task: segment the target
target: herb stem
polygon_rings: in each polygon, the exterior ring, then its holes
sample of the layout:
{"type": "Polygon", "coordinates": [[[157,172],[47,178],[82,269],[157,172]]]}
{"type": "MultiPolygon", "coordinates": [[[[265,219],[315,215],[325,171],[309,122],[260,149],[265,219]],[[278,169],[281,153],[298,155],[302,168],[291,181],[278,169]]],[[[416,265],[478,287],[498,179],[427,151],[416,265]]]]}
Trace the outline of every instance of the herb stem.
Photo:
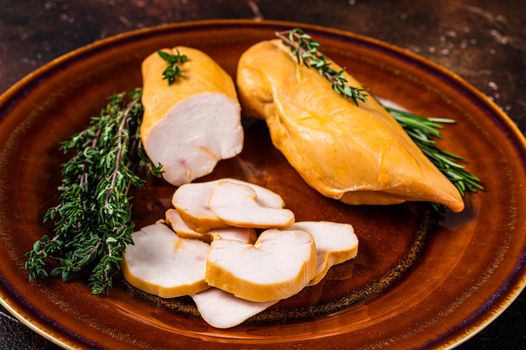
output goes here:
{"type": "MultiPolygon", "coordinates": [[[[288,38],[287,35],[288,33],[298,40],[302,40],[301,39],[300,35],[295,32],[291,31],[284,31],[280,32],[276,32],[275,35],[283,41],[288,44],[289,48],[295,46],[297,50],[301,55],[299,56],[308,55],[310,54],[307,50],[300,46],[296,46],[296,43],[288,38]]],[[[332,75],[327,72],[323,72],[323,76],[332,83],[336,83],[336,78],[332,75]]],[[[310,66],[310,61],[305,61],[305,65],[310,68],[312,68],[311,64],[310,66]]]]}
{"type": "Polygon", "coordinates": [[[440,124],[452,124],[456,122],[452,119],[440,118],[428,118],[390,107],[383,107],[390,113],[427,157],[453,184],[462,196],[467,192],[476,192],[484,189],[480,179],[476,176],[465,169],[464,165],[457,163],[464,161],[463,157],[445,151],[438,147],[435,139],[442,139],[440,131],[444,127],[440,124]]]}
{"type": "Polygon", "coordinates": [[[92,118],[89,127],[63,143],[61,148],[65,152],[72,152],[72,157],[62,166],[62,182],[59,188],[60,203],[46,212],[43,221],[51,221],[54,226],[54,236],[50,239],[46,234],[33,245],[25,265],[29,273],[29,280],[50,276],[61,276],[63,280],[69,280],[75,274],[83,270],[90,269],[89,285],[93,294],[105,293],[112,287],[112,273],[120,268],[119,264],[127,244],[132,244],[133,223],[131,219],[131,205],[128,191],[132,186],[139,187],[144,186],[145,180],[139,176],[143,167],[155,175],[160,176],[160,167],[150,163],[142,148],[139,131],[143,110],[141,102],[141,92],[138,88],[129,94],[129,101],[125,101],[125,94],[117,94],[110,97],[109,102],[99,115],[92,118]],[[53,260],[58,267],[53,268],[49,274],[47,269],[53,260]]]}
{"type": "Polygon", "coordinates": [[[182,71],[179,65],[185,63],[189,58],[185,55],[180,53],[177,48],[175,49],[176,53],[172,54],[158,49],[157,53],[163,60],[167,62],[167,66],[162,73],[163,79],[168,81],[168,85],[172,85],[176,80],[177,77],[181,75],[182,71]]]}
{"type": "Polygon", "coordinates": [[[113,192],[114,191],[115,181],[120,169],[122,155],[123,143],[124,128],[128,119],[129,114],[133,107],[137,106],[137,101],[133,101],[126,109],[123,114],[117,133],[118,140],[117,145],[117,152],[115,162],[115,167],[113,172],[111,175],[111,181],[105,200],[105,207],[109,207],[109,199],[113,192]]]}
{"type": "Polygon", "coordinates": [[[368,95],[366,94],[367,90],[349,85],[346,77],[344,76],[345,68],[337,71],[331,67],[331,63],[327,57],[317,52],[320,44],[300,29],[296,29],[274,33],[276,36],[281,39],[284,45],[290,48],[291,54],[296,60],[298,64],[302,64],[308,68],[315,69],[320,75],[331,83],[332,89],[347,99],[350,99],[357,107],[360,101],[365,102],[368,95]]]}

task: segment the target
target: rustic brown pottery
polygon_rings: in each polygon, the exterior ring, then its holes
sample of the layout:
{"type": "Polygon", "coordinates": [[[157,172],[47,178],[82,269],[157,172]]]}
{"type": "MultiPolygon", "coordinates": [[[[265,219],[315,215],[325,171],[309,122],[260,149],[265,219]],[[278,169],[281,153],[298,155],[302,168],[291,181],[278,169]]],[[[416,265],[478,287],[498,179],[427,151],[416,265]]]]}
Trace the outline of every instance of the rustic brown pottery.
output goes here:
{"type": "MultiPolygon", "coordinates": [[[[238,20],[183,23],[136,31],[104,40],[67,54],[30,74],[0,97],[0,298],[4,306],[34,330],[65,347],[93,348],[260,349],[358,349],[451,347],[476,333],[502,312],[520,292],[526,282],[525,266],[526,230],[526,142],[509,118],[492,102],[458,76],[418,56],[376,40],[337,30],[283,22],[238,20]],[[487,191],[466,196],[467,208],[462,214],[437,217],[423,203],[388,206],[349,206],[324,198],[307,186],[272,145],[264,123],[245,118],[246,147],[240,156],[220,163],[214,172],[200,181],[227,176],[253,181],[281,194],[299,220],[328,220],[353,224],[360,240],[359,256],[353,261],[334,267],[320,285],[310,287],[239,326],[228,330],[214,329],[200,319],[190,298],[164,300],[141,293],[117,278],[116,287],[105,297],[92,296],[82,277],[67,283],[57,280],[29,283],[24,267],[25,255],[35,240],[50,229],[41,223],[44,210],[56,204],[62,156],[58,149],[59,142],[82,129],[111,93],[128,90],[141,85],[140,62],[155,49],[184,45],[204,50],[233,76],[240,53],[258,41],[272,38],[275,31],[300,25],[322,43],[324,52],[355,75],[378,97],[427,116],[446,116],[457,120],[457,124],[446,128],[441,146],[466,158],[468,168],[482,178],[487,191]]],[[[150,224],[164,215],[174,189],[162,181],[150,179],[145,190],[133,192],[136,225],[150,224]]]]}

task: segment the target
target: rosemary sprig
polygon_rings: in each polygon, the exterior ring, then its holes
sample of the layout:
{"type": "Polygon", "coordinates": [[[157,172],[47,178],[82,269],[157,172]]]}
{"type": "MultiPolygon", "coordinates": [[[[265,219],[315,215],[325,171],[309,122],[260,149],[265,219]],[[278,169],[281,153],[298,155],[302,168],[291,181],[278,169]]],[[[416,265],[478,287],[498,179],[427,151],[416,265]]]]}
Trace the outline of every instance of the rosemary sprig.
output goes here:
{"type": "MultiPolygon", "coordinates": [[[[443,124],[454,124],[454,119],[434,118],[427,118],[393,108],[383,106],[398,122],[415,143],[430,160],[456,187],[463,197],[466,192],[475,192],[484,188],[479,178],[465,169],[460,163],[464,162],[463,157],[444,151],[438,147],[435,140],[441,138],[440,130],[443,129],[443,124]]],[[[334,90],[341,95],[352,100],[354,104],[358,106],[358,101],[365,102],[367,95],[362,93],[367,90],[347,85],[347,81],[343,75],[344,70],[337,72],[331,68],[327,58],[317,52],[321,44],[314,40],[300,29],[296,28],[291,30],[276,33],[277,37],[281,39],[283,44],[290,48],[291,54],[299,64],[303,64],[307,67],[315,69],[325,78],[330,81],[334,90]]]]}
{"type": "Polygon", "coordinates": [[[177,76],[181,75],[181,69],[178,65],[185,63],[188,59],[186,55],[182,54],[176,49],[176,54],[171,54],[167,52],[159,50],[157,52],[158,55],[168,63],[167,67],[165,69],[162,74],[163,74],[163,80],[167,80],[169,85],[173,84],[176,80],[177,76]]]}
{"type": "Polygon", "coordinates": [[[464,166],[459,163],[465,162],[462,157],[440,149],[436,143],[436,139],[441,139],[440,129],[443,129],[443,124],[453,124],[456,120],[441,118],[428,118],[417,115],[390,107],[384,107],[397,121],[411,138],[413,141],[439,170],[454,184],[463,197],[466,192],[476,192],[484,189],[480,179],[475,175],[466,170],[464,166]]]}
{"type": "Polygon", "coordinates": [[[318,49],[320,45],[318,41],[313,40],[310,35],[305,33],[300,29],[296,28],[291,30],[280,32],[276,32],[276,36],[282,40],[283,44],[290,48],[292,57],[293,55],[298,63],[310,68],[314,69],[323,77],[331,83],[333,90],[353,102],[357,107],[360,101],[365,102],[367,97],[366,89],[354,87],[347,84],[347,80],[344,75],[345,68],[338,71],[333,69],[327,57],[319,53],[318,49]]]}
{"type": "Polygon", "coordinates": [[[59,187],[60,204],[49,209],[44,216],[44,221],[54,223],[54,234],[52,238],[45,235],[34,244],[25,266],[29,273],[29,280],[47,277],[50,264],[55,267],[50,271],[50,276],[60,276],[65,281],[73,277],[75,273],[91,269],[89,285],[93,294],[105,293],[112,287],[112,274],[118,268],[127,244],[132,244],[131,197],[127,194],[131,186],[142,187],[146,181],[140,176],[144,167],[150,173],[160,177],[160,167],[152,165],[143,151],[139,133],[143,110],[141,102],[141,89],[136,89],[129,94],[129,101],[126,102],[124,93],[114,95],[109,98],[109,102],[99,115],[92,118],[89,127],[61,145],[62,152],[74,152],[72,156],[62,167],[62,182],[59,187]]]}

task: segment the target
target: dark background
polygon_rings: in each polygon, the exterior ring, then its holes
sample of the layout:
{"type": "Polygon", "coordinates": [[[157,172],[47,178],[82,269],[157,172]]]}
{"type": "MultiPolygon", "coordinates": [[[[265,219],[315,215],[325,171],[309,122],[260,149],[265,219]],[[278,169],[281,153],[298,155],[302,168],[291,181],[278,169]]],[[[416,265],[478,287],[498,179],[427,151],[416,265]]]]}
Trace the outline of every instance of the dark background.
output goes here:
{"type": "MultiPolygon", "coordinates": [[[[99,39],[130,30],[164,23],[213,18],[261,18],[286,20],[310,23],[343,29],[383,40],[424,56],[459,74],[495,101],[517,124],[522,131],[526,131],[526,0],[511,1],[439,0],[428,1],[348,0],[319,1],[307,0],[170,0],[132,1],[110,0],[56,1],[0,0],[0,93],[31,71],[62,54],[99,39]]],[[[459,349],[526,349],[526,293],[523,292],[510,308],[483,331],[459,347],[459,349]]],[[[0,349],[55,349],[56,347],[21,324],[0,306],[0,349]]]]}

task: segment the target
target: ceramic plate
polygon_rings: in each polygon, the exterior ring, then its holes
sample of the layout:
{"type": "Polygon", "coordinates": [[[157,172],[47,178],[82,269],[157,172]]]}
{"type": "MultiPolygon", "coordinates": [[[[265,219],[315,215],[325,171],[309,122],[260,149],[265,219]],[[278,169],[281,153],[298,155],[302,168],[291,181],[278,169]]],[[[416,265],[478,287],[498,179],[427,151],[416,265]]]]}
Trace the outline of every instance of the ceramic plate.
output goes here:
{"type": "MultiPolygon", "coordinates": [[[[285,348],[320,349],[358,349],[447,347],[455,345],[474,334],[501,313],[520,292],[525,283],[526,211],[526,163],[525,140],[507,116],[485,96],[453,73],[414,54],[373,39],[345,32],[308,25],[268,21],[258,22],[238,20],[183,23],[136,31],[101,41],[65,55],[32,73],[7,91],[0,99],[0,292],[3,305],[34,330],[65,347],[212,349],[274,349],[285,348]],[[41,221],[45,209],[57,203],[57,186],[60,181],[59,164],[65,160],[58,150],[58,143],[85,126],[90,116],[97,114],[109,94],[141,86],[140,63],[147,55],[159,48],[183,45],[202,49],[234,76],[239,55],[256,42],[272,38],[275,31],[300,25],[322,43],[324,52],[355,75],[378,97],[427,116],[446,116],[457,120],[457,124],[446,128],[442,146],[467,158],[469,169],[481,177],[488,191],[466,197],[467,209],[461,214],[436,218],[421,203],[390,206],[349,206],[322,197],[307,186],[270,142],[267,129],[262,122],[244,120],[246,143],[244,151],[236,158],[221,162],[213,173],[199,181],[229,176],[252,181],[280,193],[299,220],[327,220],[352,223],[360,239],[359,256],[351,262],[334,267],[322,282],[275,306],[238,327],[226,330],[214,329],[199,318],[191,299],[162,300],[138,292],[121,281],[106,297],[93,297],[82,279],[64,283],[57,280],[29,283],[23,268],[26,253],[36,239],[49,230],[41,221]]],[[[162,217],[174,189],[162,181],[152,179],[145,190],[134,192],[134,218],[138,225],[149,224],[162,217]]]]}

